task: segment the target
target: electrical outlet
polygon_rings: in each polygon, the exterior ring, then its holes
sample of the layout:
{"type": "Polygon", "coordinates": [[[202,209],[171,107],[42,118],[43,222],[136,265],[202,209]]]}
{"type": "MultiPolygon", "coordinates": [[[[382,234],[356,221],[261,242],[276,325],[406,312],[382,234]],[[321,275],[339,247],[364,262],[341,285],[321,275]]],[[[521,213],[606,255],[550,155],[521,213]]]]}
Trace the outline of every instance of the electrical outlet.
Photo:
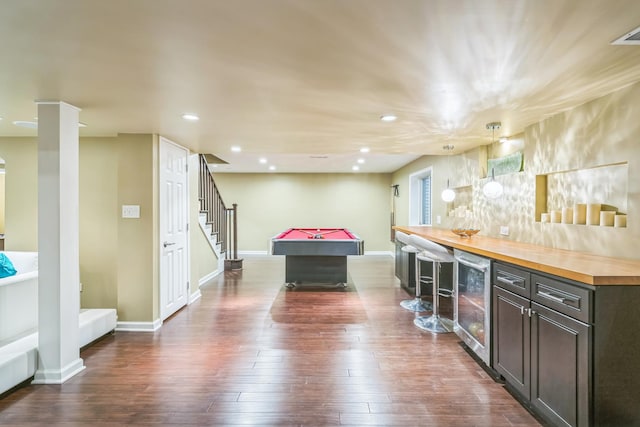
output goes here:
{"type": "Polygon", "coordinates": [[[439,214],[436,218],[436,222],[437,224],[441,224],[441,217],[439,214]]]}
{"type": "Polygon", "coordinates": [[[140,218],[140,206],[138,205],[122,205],[122,218],[140,218]]]}
{"type": "Polygon", "coordinates": [[[500,226],[500,233],[501,235],[508,236],[509,234],[509,227],[507,226],[500,226]]]}

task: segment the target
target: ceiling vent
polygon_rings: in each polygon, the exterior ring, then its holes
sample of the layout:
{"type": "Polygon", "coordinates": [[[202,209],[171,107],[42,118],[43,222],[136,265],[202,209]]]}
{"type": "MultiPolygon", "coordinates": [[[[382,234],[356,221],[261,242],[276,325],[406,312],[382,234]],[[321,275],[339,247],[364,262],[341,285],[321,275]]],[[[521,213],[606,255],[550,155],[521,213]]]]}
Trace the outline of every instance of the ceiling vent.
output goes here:
{"type": "Polygon", "coordinates": [[[640,26],[632,31],[615,40],[610,44],[614,45],[640,45],[640,26]]]}

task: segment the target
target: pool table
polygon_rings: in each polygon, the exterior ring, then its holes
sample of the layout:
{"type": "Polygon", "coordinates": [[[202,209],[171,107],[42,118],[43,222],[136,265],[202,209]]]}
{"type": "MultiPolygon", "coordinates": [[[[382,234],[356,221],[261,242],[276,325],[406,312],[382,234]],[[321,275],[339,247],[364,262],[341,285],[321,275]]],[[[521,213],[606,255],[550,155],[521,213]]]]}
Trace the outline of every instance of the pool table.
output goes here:
{"type": "Polygon", "coordinates": [[[355,234],[344,228],[291,228],[271,238],[271,254],[276,255],[285,255],[285,281],[290,288],[298,284],[306,282],[315,283],[335,283],[345,286],[347,282],[347,255],[362,255],[364,251],[364,242],[355,234]]]}

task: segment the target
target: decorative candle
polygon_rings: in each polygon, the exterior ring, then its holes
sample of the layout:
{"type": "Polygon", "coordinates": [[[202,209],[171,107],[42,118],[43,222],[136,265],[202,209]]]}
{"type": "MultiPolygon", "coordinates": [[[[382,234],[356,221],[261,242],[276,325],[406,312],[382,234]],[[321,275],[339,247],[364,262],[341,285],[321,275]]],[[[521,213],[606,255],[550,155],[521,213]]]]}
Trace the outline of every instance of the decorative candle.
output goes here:
{"type": "Polygon", "coordinates": [[[627,216],[624,214],[616,214],[614,220],[614,227],[618,227],[623,228],[621,227],[626,227],[627,220],[627,216]]]}
{"type": "Polygon", "coordinates": [[[567,224],[572,224],[573,222],[573,210],[572,208],[564,207],[561,212],[561,222],[567,224]]]}
{"type": "Polygon", "coordinates": [[[552,223],[560,223],[562,218],[562,214],[560,210],[553,210],[549,213],[551,214],[550,217],[552,223]]]}
{"type": "Polygon", "coordinates": [[[614,225],[615,211],[601,211],[600,214],[600,225],[603,226],[612,226],[614,225]]]}
{"type": "Polygon", "coordinates": [[[550,218],[549,217],[549,213],[542,213],[541,216],[541,222],[544,223],[548,223],[550,218]]]}
{"type": "Polygon", "coordinates": [[[589,225],[599,225],[600,223],[600,218],[601,204],[588,204],[587,206],[586,217],[586,223],[589,225]]]}
{"type": "Polygon", "coordinates": [[[573,223],[576,224],[586,224],[586,219],[587,205],[585,204],[580,204],[576,203],[575,205],[574,203],[573,214],[573,223]]]}

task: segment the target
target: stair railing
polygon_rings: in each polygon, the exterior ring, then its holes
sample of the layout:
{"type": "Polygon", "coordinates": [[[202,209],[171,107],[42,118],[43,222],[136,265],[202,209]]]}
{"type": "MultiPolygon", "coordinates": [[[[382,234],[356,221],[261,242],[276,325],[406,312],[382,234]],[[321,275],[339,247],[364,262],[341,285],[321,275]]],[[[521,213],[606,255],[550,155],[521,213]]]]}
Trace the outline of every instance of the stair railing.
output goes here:
{"type": "Polygon", "coordinates": [[[204,155],[200,153],[199,158],[199,194],[200,208],[201,212],[206,213],[206,222],[212,226],[212,233],[220,244],[220,248],[221,253],[225,258],[225,270],[230,269],[242,269],[242,260],[237,257],[237,204],[233,204],[233,208],[227,208],[216,185],[212,174],[210,171],[204,155]]]}

